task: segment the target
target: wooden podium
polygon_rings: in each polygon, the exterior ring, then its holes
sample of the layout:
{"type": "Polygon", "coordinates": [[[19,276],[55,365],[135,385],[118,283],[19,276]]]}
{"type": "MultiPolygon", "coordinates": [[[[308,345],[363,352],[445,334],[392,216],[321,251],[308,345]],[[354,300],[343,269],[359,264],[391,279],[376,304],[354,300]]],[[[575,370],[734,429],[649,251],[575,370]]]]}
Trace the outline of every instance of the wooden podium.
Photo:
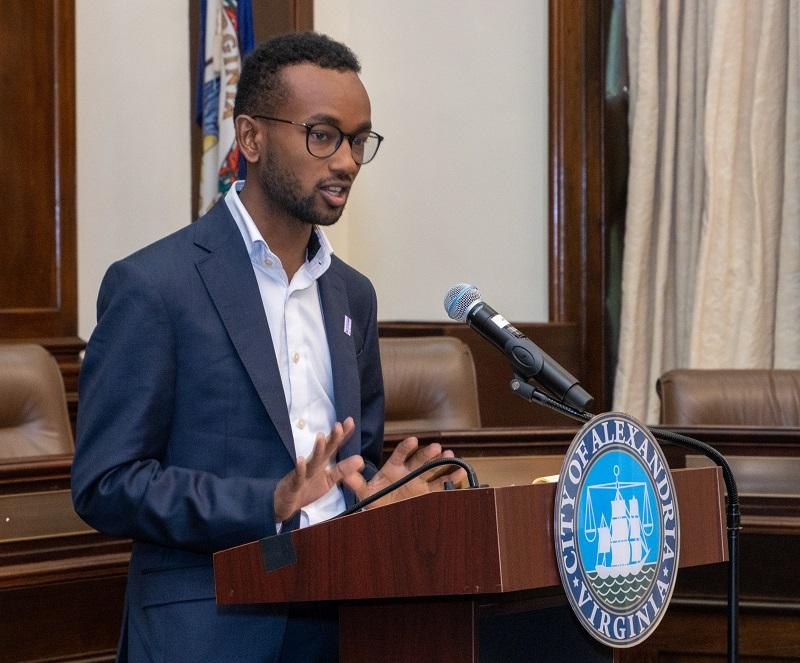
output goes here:
{"type": "MultiPolygon", "coordinates": [[[[579,660],[613,660],[612,651],[595,642],[576,622],[563,594],[554,554],[553,527],[555,483],[438,492],[359,513],[215,553],[214,562],[217,604],[224,605],[304,603],[330,600],[339,604],[341,661],[448,661],[579,660]]],[[[681,528],[680,567],[717,563],[727,559],[724,525],[724,485],[718,468],[673,470],[673,477],[678,497],[681,528]]]]}

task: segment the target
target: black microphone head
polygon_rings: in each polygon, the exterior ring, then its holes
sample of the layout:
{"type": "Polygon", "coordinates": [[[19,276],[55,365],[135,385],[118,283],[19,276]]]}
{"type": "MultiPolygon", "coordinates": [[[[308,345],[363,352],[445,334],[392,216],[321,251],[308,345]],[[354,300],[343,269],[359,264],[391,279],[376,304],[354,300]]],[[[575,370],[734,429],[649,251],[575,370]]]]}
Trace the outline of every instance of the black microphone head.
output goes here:
{"type": "Polygon", "coordinates": [[[449,317],[454,320],[461,322],[465,322],[469,311],[478,303],[482,301],[479,290],[474,285],[463,283],[455,285],[449,289],[444,299],[444,307],[449,317]]]}

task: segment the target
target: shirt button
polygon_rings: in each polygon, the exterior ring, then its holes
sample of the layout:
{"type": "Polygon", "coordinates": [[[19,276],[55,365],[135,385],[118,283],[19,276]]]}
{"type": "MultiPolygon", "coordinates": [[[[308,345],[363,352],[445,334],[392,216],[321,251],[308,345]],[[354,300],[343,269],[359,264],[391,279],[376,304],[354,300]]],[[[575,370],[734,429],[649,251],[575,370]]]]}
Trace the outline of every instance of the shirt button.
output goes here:
{"type": "Polygon", "coordinates": [[[302,430],[305,426],[305,422],[302,418],[297,421],[297,427],[302,430]]]}
{"type": "Polygon", "coordinates": [[[273,265],[273,261],[270,259],[265,259],[263,264],[267,267],[271,267],[273,265]]]}
{"type": "Polygon", "coordinates": [[[299,362],[300,358],[300,357],[299,353],[295,352],[292,356],[292,361],[296,364],[299,362]]]}

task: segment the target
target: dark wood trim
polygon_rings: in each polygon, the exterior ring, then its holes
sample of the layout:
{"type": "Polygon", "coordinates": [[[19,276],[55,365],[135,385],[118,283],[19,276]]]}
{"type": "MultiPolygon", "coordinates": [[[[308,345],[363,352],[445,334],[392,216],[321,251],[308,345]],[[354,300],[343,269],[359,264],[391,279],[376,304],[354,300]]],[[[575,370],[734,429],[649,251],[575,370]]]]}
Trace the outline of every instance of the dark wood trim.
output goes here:
{"type": "Polygon", "coordinates": [[[58,264],[60,287],[59,294],[60,328],[51,332],[52,337],[68,337],[77,338],[77,219],[76,132],[75,34],[75,13],[74,0],[61,0],[53,4],[54,20],[54,50],[57,55],[54,85],[56,102],[55,111],[55,120],[57,136],[54,179],[56,206],[55,212],[59,247],[58,264]]]}
{"type": "MultiPolygon", "coordinates": [[[[47,161],[37,165],[35,186],[40,188],[42,198],[53,203],[45,219],[35,218],[39,230],[46,228],[46,237],[39,237],[27,248],[39,253],[44,251],[52,273],[52,289],[44,288],[35,304],[20,307],[12,305],[0,309],[0,339],[16,339],[76,337],[77,331],[76,185],[75,90],[75,19],[74,0],[58,0],[31,10],[25,28],[43,39],[45,35],[51,39],[44,52],[37,52],[35,62],[17,72],[14,84],[31,90],[48,88],[35,117],[14,117],[14,109],[9,110],[9,118],[19,123],[43,123],[43,139],[52,138],[47,161]]],[[[31,225],[32,208],[24,206],[6,210],[8,232],[25,232],[31,225]]],[[[5,183],[12,187],[31,187],[29,180],[33,175],[29,173],[19,180],[5,183]]],[[[19,287],[31,287],[31,282],[25,283],[25,279],[42,279],[42,274],[20,274],[19,287]]],[[[22,112],[31,110],[31,106],[22,106],[22,112]]],[[[16,284],[3,284],[8,288],[16,284]]]]}
{"type": "Polygon", "coordinates": [[[26,306],[10,305],[0,308],[0,343],[34,343],[43,346],[54,355],[62,372],[71,416],[74,422],[77,405],[77,379],[84,342],[77,336],[78,297],[77,286],[77,229],[75,33],[75,0],[56,0],[51,3],[28,4],[17,2],[11,15],[23,10],[26,19],[14,28],[14,39],[35,44],[34,54],[24,65],[20,63],[13,79],[28,102],[8,112],[8,126],[37,126],[43,142],[31,154],[33,164],[18,181],[7,182],[8,186],[27,191],[35,180],[34,204],[29,199],[6,210],[6,224],[12,246],[33,252],[31,264],[41,265],[39,269],[21,270],[11,275],[2,287],[31,294],[32,302],[26,306]]]}
{"type": "Polygon", "coordinates": [[[581,376],[585,386],[595,397],[597,411],[610,408],[610,367],[607,359],[606,282],[606,232],[604,138],[604,80],[605,44],[612,0],[550,0],[549,37],[549,171],[550,217],[549,251],[550,265],[550,320],[557,323],[572,322],[578,326],[579,353],[585,360],[585,371],[581,376]]]}
{"type": "Polygon", "coordinates": [[[313,0],[293,0],[294,29],[297,31],[311,31],[314,27],[313,7],[314,5],[313,0]]]}
{"type": "Polygon", "coordinates": [[[72,455],[53,455],[16,459],[6,459],[0,460],[0,495],[68,489],[70,485],[70,475],[72,460],[72,455]]]}
{"type": "MultiPolygon", "coordinates": [[[[10,660],[111,661],[120,623],[130,542],[87,532],[12,541],[0,541],[0,604],[15,606],[0,622],[0,642],[9,643],[5,656],[10,660]]],[[[752,512],[746,494],[743,501],[742,560],[742,650],[763,661],[767,655],[784,654],[784,660],[796,660],[800,647],[797,629],[793,628],[800,605],[796,576],[787,572],[800,554],[800,524],[796,497],[787,498],[784,503],[754,503],[752,512]]],[[[673,602],[662,625],[643,647],[632,650],[626,661],[656,660],[658,651],[714,654],[722,661],[725,627],[724,605],[725,569],[724,564],[681,570],[673,602]]],[[[562,428],[516,428],[420,433],[421,443],[438,442],[469,460],[502,455],[515,467],[528,458],[562,453],[577,431],[577,426],[562,428]]],[[[709,427],[683,430],[718,446],[726,455],[751,454],[782,456],[800,444],[800,429],[751,429],[709,427]]],[[[0,462],[0,495],[64,490],[69,484],[69,456],[0,462]]],[[[387,440],[389,448],[400,440],[397,435],[387,440]]]]}
{"type": "MultiPolygon", "coordinates": [[[[624,663],[656,663],[660,661],[668,661],[684,663],[700,661],[704,663],[726,663],[727,612],[723,606],[683,606],[674,597],[666,616],[650,638],[638,647],[619,651],[619,662],[624,663]]],[[[800,659],[800,632],[797,628],[797,614],[783,610],[772,614],[742,609],[740,613],[739,630],[739,660],[746,662],[788,663],[800,659]]]]}

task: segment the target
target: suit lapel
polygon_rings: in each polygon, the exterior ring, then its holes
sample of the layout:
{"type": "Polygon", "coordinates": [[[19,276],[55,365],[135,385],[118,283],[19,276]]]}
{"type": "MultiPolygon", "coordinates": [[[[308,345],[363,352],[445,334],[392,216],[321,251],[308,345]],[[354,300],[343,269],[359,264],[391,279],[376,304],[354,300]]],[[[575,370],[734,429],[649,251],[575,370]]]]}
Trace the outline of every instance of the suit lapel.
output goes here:
{"type": "MultiPolygon", "coordinates": [[[[341,422],[349,416],[353,417],[355,424],[354,434],[337,453],[337,461],[361,453],[361,393],[355,345],[352,335],[352,314],[349,307],[344,279],[339,273],[334,262],[318,281],[324,321],[330,354],[333,378],[336,419],[341,422]]],[[[342,484],[346,505],[350,508],[356,501],[356,495],[342,484]]]]}
{"type": "Polygon", "coordinates": [[[279,370],[267,321],[251,262],[240,234],[224,202],[220,201],[209,214],[196,222],[195,244],[210,252],[197,262],[197,268],[230,338],[270,418],[291,457],[295,459],[294,441],[279,370]]]}
{"type": "MultiPolygon", "coordinates": [[[[334,263],[318,280],[323,316],[331,359],[336,417],[339,422],[351,415],[356,423],[356,433],[353,437],[360,437],[360,381],[357,367],[355,346],[352,335],[351,323],[346,322],[352,318],[347,299],[345,284],[334,263]]],[[[355,453],[359,453],[360,445],[359,440],[351,440],[355,445],[355,453]]],[[[340,457],[350,455],[339,453],[340,457]]]]}

